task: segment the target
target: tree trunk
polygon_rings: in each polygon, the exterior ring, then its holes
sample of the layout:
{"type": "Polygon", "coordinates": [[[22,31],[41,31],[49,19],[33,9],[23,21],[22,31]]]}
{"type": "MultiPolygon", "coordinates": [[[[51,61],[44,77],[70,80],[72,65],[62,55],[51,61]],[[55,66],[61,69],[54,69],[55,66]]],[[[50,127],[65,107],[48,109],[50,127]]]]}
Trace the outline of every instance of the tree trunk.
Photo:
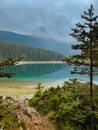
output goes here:
{"type": "Polygon", "coordinates": [[[95,113],[94,115],[93,111],[95,111],[95,108],[93,100],[93,64],[92,51],[92,36],[91,34],[90,47],[90,99],[91,103],[92,115],[92,123],[91,121],[92,125],[92,130],[97,130],[96,125],[95,113]]]}

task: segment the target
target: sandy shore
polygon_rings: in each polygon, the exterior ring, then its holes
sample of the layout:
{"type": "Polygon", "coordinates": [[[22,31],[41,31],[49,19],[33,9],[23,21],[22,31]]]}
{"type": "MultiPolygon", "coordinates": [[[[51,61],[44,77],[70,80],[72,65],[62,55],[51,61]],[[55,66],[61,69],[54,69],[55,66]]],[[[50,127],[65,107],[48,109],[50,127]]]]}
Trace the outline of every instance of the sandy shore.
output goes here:
{"type": "MultiPolygon", "coordinates": [[[[13,80],[0,80],[0,95],[4,96],[19,97],[20,99],[20,97],[24,98],[25,97],[29,97],[33,96],[36,91],[36,86],[37,88],[38,83],[29,82],[25,81],[21,81],[17,80],[19,81],[13,80]]],[[[61,84],[61,87],[64,82],[62,81],[55,81],[57,82],[43,83],[42,82],[42,86],[44,86],[44,89],[48,89],[50,87],[55,87],[59,84],[61,84]]]]}
{"type": "Polygon", "coordinates": [[[10,79],[6,79],[8,80],[0,80],[0,95],[8,95],[6,96],[10,95],[9,96],[14,95],[18,96],[17,95],[19,96],[20,95],[32,95],[35,91],[35,89],[37,85],[29,82],[24,81],[26,82],[21,81],[17,81],[10,79]]]}
{"type": "Polygon", "coordinates": [[[35,88],[23,87],[7,86],[3,86],[1,87],[0,85],[0,95],[5,96],[23,96],[27,95],[28,96],[33,95],[36,90],[35,88]]]}
{"type": "MultiPolygon", "coordinates": [[[[9,80],[0,80],[0,95],[5,96],[13,96],[17,97],[18,96],[22,97],[27,96],[29,97],[30,95],[30,97],[35,93],[37,85],[39,84],[37,83],[36,83],[24,81],[9,80]]],[[[49,84],[41,84],[46,87],[43,89],[48,89],[48,87],[51,87],[47,85],[49,84]]]]}
{"type": "Polygon", "coordinates": [[[64,62],[62,61],[19,61],[17,65],[28,64],[62,64],[60,63],[64,64],[64,62]]]}

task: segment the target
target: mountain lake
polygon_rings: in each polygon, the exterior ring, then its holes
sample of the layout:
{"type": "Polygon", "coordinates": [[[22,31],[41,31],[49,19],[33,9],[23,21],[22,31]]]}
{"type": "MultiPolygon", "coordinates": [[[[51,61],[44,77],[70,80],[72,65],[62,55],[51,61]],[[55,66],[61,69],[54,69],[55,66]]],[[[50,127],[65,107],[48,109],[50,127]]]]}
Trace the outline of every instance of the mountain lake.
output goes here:
{"type": "MultiPolygon", "coordinates": [[[[81,75],[73,74],[75,75],[70,74],[70,70],[72,70],[72,66],[68,66],[68,65],[64,63],[60,63],[56,64],[57,63],[43,64],[45,63],[41,64],[40,63],[38,64],[26,64],[18,65],[11,67],[5,69],[4,71],[9,72],[15,73],[14,74],[11,79],[5,78],[0,78],[0,82],[1,81],[5,83],[14,83],[12,82],[16,83],[27,84],[27,83],[32,86],[33,85],[37,86],[38,83],[41,83],[46,86],[58,86],[56,85],[62,86],[64,82],[65,81],[72,78],[76,78],[80,80],[82,82],[88,82],[89,80],[89,76],[87,75],[81,75]]],[[[94,77],[94,83],[98,83],[98,77],[96,77],[98,76],[94,77]]]]}

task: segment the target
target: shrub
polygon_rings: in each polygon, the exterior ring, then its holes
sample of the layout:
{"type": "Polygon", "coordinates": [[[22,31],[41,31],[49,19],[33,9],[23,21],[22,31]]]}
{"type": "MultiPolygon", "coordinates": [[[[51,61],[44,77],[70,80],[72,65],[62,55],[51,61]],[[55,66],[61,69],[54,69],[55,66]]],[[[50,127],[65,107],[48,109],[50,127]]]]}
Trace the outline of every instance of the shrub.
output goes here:
{"type": "MultiPolygon", "coordinates": [[[[76,79],[71,79],[68,81],[66,81],[62,87],[57,86],[56,88],[52,87],[47,90],[44,91],[40,89],[40,91],[37,87],[37,90],[34,96],[34,97],[29,100],[29,105],[35,107],[40,113],[45,114],[46,114],[52,111],[54,113],[51,118],[51,121],[56,124],[56,129],[59,130],[92,130],[92,124],[90,123],[93,117],[95,120],[96,126],[98,130],[98,128],[97,123],[98,125],[98,111],[97,113],[98,104],[96,107],[96,111],[92,111],[91,106],[90,108],[89,91],[88,84],[85,84],[81,83],[76,79]]],[[[98,92],[96,86],[94,86],[96,90],[96,94],[95,94],[96,96],[98,92]]],[[[98,99],[98,98],[95,98],[95,104],[97,104],[96,100],[98,99]]]]}

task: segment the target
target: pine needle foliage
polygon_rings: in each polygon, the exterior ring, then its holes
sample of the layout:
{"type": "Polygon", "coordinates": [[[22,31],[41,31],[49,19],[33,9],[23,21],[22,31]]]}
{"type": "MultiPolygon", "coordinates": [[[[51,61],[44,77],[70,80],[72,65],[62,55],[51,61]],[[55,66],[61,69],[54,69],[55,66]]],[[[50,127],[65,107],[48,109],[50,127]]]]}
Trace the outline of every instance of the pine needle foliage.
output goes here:
{"type": "MultiPolygon", "coordinates": [[[[79,22],[74,25],[77,27],[73,28],[72,29],[72,33],[70,35],[77,40],[78,44],[72,46],[72,49],[75,50],[80,50],[80,54],[73,55],[66,58],[65,59],[66,62],[70,65],[72,65],[73,63],[74,67],[73,70],[70,72],[73,74],[82,74],[80,75],[88,74],[90,78],[89,77],[90,91],[90,99],[91,103],[90,104],[93,111],[95,111],[95,108],[93,100],[93,79],[95,74],[98,74],[98,15],[96,15],[94,14],[94,10],[93,5],[90,5],[90,7],[86,12],[85,10],[83,15],[81,15],[81,19],[83,19],[83,22],[81,23],[79,22]]],[[[94,124],[95,120],[93,115],[92,124],[94,125],[92,129],[92,130],[96,130],[96,129],[94,124]]]]}
{"type": "Polygon", "coordinates": [[[0,61],[0,77],[4,77],[11,78],[13,74],[14,73],[6,72],[4,70],[5,67],[9,67],[17,64],[19,60],[20,61],[22,58],[23,57],[17,58],[11,58],[9,57],[0,61]]]}

